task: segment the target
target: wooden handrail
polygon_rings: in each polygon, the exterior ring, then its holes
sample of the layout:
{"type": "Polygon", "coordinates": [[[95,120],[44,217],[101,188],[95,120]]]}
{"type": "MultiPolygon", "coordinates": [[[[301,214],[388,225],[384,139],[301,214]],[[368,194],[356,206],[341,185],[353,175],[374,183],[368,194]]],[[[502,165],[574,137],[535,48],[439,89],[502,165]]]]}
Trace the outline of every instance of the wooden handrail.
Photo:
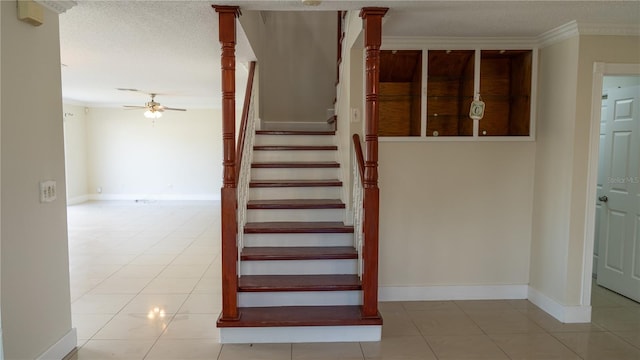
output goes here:
{"type": "Polygon", "coordinates": [[[250,105],[253,86],[256,63],[257,62],[253,61],[250,64],[243,107],[242,114],[241,122],[237,144],[236,151],[236,161],[235,165],[236,167],[235,171],[236,175],[236,187],[238,183],[240,178],[241,162],[246,135],[247,126],[248,122],[249,110],[250,105]]]}
{"type": "Polygon", "coordinates": [[[360,138],[358,134],[354,134],[352,137],[353,141],[355,154],[361,181],[361,185],[364,186],[364,159],[360,138]]]}

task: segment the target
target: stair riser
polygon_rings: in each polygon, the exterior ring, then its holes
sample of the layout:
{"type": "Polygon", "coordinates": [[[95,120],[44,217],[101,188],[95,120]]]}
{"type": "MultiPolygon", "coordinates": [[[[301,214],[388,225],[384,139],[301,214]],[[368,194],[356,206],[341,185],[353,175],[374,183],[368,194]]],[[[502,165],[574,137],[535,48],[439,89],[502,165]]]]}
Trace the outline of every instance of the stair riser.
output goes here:
{"type": "Polygon", "coordinates": [[[323,306],[346,305],[362,305],[362,291],[311,291],[309,292],[242,292],[238,293],[238,307],[263,307],[286,306],[323,306]]]}
{"type": "Polygon", "coordinates": [[[281,210],[274,209],[258,210],[249,209],[251,210],[247,210],[247,222],[265,222],[288,221],[298,221],[302,222],[317,221],[344,221],[345,209],[321,209],[281,210]]]}
{"type": "Polygon", "coordinates": [[[336,161],[336,151],[324,150],[311,151],[303,150],[279,151],[268,150],[270,151],[260,150],[261,151],[255,150],[253,153],[253,162],[281,162],[285,161],[289,162],[300,161],[336,161]]]}
{"type": "Polygon", "coordinates": [[[298,145],[302,146],[307,145],[319,146],[330,145],[334,145],[334,136],[326,135],[256,135],[254,145],[298,145]]]}
{"type": "Polygon", "coordinates": [[[251,178],[254,180],[277,180],[281,179],[298,180],[337,179],[340,174],[340,168],[251,168],[251,178]]]}
{"type": "Polygon", "coordinates": [[[244,242],[245,246],[252,246],[256,247],[261,246],[353,246],[353,234],[347,233],[342,234],[244,234],[244,242]]]}
{"type": "Polygon", "coordinates": [[[342,187],[284,187],[262,188],[251,188],[249,192],[249,200],[266,200],[289,199],[320,199],[341,198],[341,193],[342,187]]]}
{"type": "Polygon", "coordinates": [[[235,328],[229,327],[220,329],[220,343],[224,344],[239,343],[247,344],[250,343],[309,343],[332,342],[373,342],[381,340],[382,325],[368,325],[366,326],[311,326],[289,327],[249,327],[245,328],[241,327],[235,328]]]}
{"type": "Polygon", "coordinates": [[[241,261],[241,275],[302,275],[325,274],[357,274],[357,259],[352,259],[336,260],[332,259],[330,260],[282,260],[260,261],[241,261]]]}

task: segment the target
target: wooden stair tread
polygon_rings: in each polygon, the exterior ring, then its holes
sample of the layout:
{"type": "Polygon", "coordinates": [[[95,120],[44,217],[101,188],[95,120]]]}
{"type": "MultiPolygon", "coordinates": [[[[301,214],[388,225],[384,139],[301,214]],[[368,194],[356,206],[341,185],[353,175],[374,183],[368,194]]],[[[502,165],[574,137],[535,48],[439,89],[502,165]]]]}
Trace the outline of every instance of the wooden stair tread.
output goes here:
{"type": "Polygon", "coordinates": [[[241,260],[249,261],[253,260],[257,261],[270,260],[313,260],[336,259],[357,259],[358,255],[355,247],[344,247],[244,247],[241,254],[241,260]]]}
{"type": "Polygon", "coordinates": [[[293,130],[257,130],[255,135],[335,135],[335,131],[315,131],[293,130]]]}
{"type": "Polygon", "coordinates": [[[303,145],[264,145],[262,146],[254,146],[254,151],[334,151],[338,149],[338,147],[334,145],[319,146],[303,145]]]}
{"type": "Polygon", "coordinates": [[[266,187],[337,187],[342,186],[342,182],[337,179],[325,179],[323,180],[252,180],[249,185],[251,188],[266,187]]]}
{"type": "Polygon", "coordinates": [[[297,291],[340,291],[361,290],[361,282],[357,275],[335,275],[244,275],[239,277],[238,288],[240,292],[274,292],[297,291]]]}
{"type": "Polygon", "coordinates": [[[218,320],[217,327],[274,327],[297,326],[338,326],[361,325],[382,325],[382,319],[379,313],[377,317],[371,318],[363,318],[361,314],[361,306],[285,306],[283,307],[249,307],[239,308],[240,319],[233,321],[226,321],[218,320]]]}
{"type": "Polygon", "coordinates": [[[251,222],[245,224],[244,233],[296,233],[353,233],[354,229],[353,226],[348,226],[341,222],[251,222]]]}
{"type": "Polygon", "coordinates": [[[345,208],[345,204],[339,199],[282,199],[278,200],[250,200],[247,204],[247,209],[341,209],[345,208]]]}
{"type": "Polygon", "coordinates": [[[333,161],[322,161],[318,162],[308,161],[301,162],[253,162],[251,165],[252,168],[340,168],[340,163],[333,161]]]}

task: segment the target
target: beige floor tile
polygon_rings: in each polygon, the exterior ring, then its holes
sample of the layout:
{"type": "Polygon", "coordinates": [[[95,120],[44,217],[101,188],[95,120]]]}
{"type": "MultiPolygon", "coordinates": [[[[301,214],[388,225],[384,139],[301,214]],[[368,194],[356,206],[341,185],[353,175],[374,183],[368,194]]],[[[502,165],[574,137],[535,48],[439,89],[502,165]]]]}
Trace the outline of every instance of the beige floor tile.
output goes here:
{"type": "Polygon", "coordinates": [[[187,294],[191,293],[198,282],[200,278],[162,278],[158,277],[153,280],[140,292],[144,294],[187,294]]]}
{"type": "Polygon", "coordinates": [[[152,317],[145,314],[118,314],[98,332],[93,337],[93,339],[108,340],[122,340],[157,339],[167,327],[171,319],[172,314],[157,315],[152,317]]]}
{"type": "Polygon", "coordinates": [[[383,337],[382,341],[378,342],[366,342],[360,343],[366,360],[423,360],[436,359],[435,355],[423,337],[419,336],[399,337],[383,337]]]}
{"type": "Polygon", "coordinates": [[[403,307],[408,311],[421,311],[425,310],[442,311],[450,311],[461,310],[454,301],[415,301],[411,302],[403,302],[403,307]]]}
{"type": "Polygon", "coordinates": [[[180,340],[160,339],[153,347],[145,359],[146,360],[175,360],[179,359],[200,360],[206,360],[217,359],[220,353],[222,346],[216,339],[202,339],[194,340],[188,339],[180,340]]]}
{"type": "Polygon", "coordinates": [[[526,299],[516,299],[514,300],[507,300],[512,308],[517,310],[538,309],[540,309],[539,308],[528,300],[526,299]]]}
{"type": "Polygon", "coordinates": [[[166,294],[138,294],[122,309],[122,313],[135,314],[144,314],[164,312],[165,314],[176,313],[188,296],[187,294],[166,294]]]}
{"type": "Polygon", "coordinates": [[[98,285],[88,293],[91,294],[138,294],[151,280],[151,278],[119,278],[111,277],[98,285]]]}
{"type": "Polygon", "coordinates": [[[523,333],[541,333],[545,331],[533,321],[519,311],[515,310],[495,311],[482,311],[477,310],[468,312],[469,317],[487,334],[495,334],[508,333],[512,334],[523,333]]]}
{"type": "Polygon", "coordinates": [[[424,336],[433,335],[455,335],[482,334],[482,330],[465,314],[461,311],[409,311],[408,313],[419,330],[424,336]]]}
{"type": "Polygon", "coordinates": [[[364,357],[362,349],[359,343],[296,343],[292,345],[292,360],[323,360],[327,359],[338,360],[363,360],[364,357]]]}
{"type": "Polygon", "coordinates": [[[489,359],[493,360],[504,359],[508,359],[507,355],[486,335],[452,335],[450,336],[427,336],[426,340],[437,356],[438,360],[443,360],[447,359],[454,360],[477,359],[489,359]]]}
{"type": "Polygon", "coordinates": [[[221,310],[222,303],[222,299],[220,295],[216,294],[198,294],[194,293],[189,296],[184,303],[178,312],[180,314],[184,313],[199,314],[219,314],[221,310]]]}
{"type": "Polygon", "coordinates": [[[72,303],[72,313],[79,314],[116,314],[136,295],[130,294],[86,294],[81,297],[72,303]]]}
{"type": "Polygon", "coordinates": [[[219,277],[211,278],[204,277],[200,279],[193,290],[194,293],[207,294],[221,294],[222,290],[221,289],[221,281],[219,277]]]}
{"type": "Polygon", "coordinates": [[[131,262],[131,264],[138,265],[167,265],[172,262],[175,258],[177,254],[143,254],[138,257],[131,262]]]}
{"type": "Polygon", "coordinates": [[[151,340],[90,340],[79,349],[76,355],[76,360],[98,360],[107,359],[130,360],[142,360],[155,341],[151,340]]]}
{"type": "Polygon", "coordinates": [[[165,333],[163,334],[162,339],[219,339],[219,331],[216,326],[216,323],[218,316],[217,314],[179,314],[174,317],[165,333]]]}
{"type": "Polygon", "coordinates": [[[114,276],[124,278],[154,278],[162,272],[166,265],[143,265],[127,264],[115,273],[114,276]]]}
{"type": "Polygon", "coordinates": [[[618,336],[629,343],[636,347],[640,349],[640,332],[615,332],[615,335],[618,336]]]}
{"type": "Polygon", "coordinates": [[[499,311],[514,310],[513,306],[511,301],[507,300],[469,300],[461,301],[459,300],[454,302],[458,307],[465,311],[499,311]]]}
{"type": "Polygon", "coordinates": [[[72,314],[72,326],[76,328],[77,334],[78,339],[89,339],[93,336],[109,322],[114,316],[110,314],[72,314]]]}
{"type": "Polygon", "coordinates": [[[218,359],[219,360],[291,360],[292,345],[290,344],[224,344],[218,359]]]}
{"type": "Polygon", "coordinates": [[[640,349],[636,348],[610,333],[603,332],[589,333],[563,333],[554,335],[568,347],[577,353],[584,359],[590,360],[603,359],[628,360],[635,360],[640,359],[640,349]]]}
{"type": "Polygon", "coordinates": [[[592,311],[592,322],[611,331],[636,332],[640,332],[640,314],[635,309],[623,307],[617,308],[594,308],[592,311]]]}
{"type": "Polygon", "coordinates": [[[171,265],[207,265],[211,264],[214,259],[213,254],[203,254],[199,255],[181,255],[175,258],[171,265]]]}
{"type": "Polygon", "coordinates": [[[398,302],[391,301],[387,302],[380,302],[378,303],[378,307],[379,311],[383,314],[386,312],[392,313],[399,312],[404,312],[405,310],[403,304],[403,302],[398,302]]]}
{"type": "Polygon", "coordinates": [[[532,360],[563,360],[567,359],[574,360],[580,360],[579,356],[559,341],[548,334],[509,334],[489,335],[494,341],[511,359],[532,360]]]}
{"type": "Polygon", "coordinates": [[[170,264],[159,274],[158,278],[201,278],[209,265],[198,264],[200,265],[178,265],[170,264]]]}
{"type": "Polygon", "coordinates": [[[387,314],[389,313],[383,314],[382,338],[394,337],[413,336],[420,336],[421,334],[416,326],[411,319],[406,313],[402,312],[402,313],[387,314]]]}

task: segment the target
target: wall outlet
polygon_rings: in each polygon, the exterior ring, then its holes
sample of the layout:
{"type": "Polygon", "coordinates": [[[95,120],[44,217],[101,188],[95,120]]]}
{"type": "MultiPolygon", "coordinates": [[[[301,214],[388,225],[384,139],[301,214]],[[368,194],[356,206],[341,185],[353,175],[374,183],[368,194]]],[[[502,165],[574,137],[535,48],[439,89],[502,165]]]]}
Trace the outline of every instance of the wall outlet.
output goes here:
{"type": "Polygon", "coordinates": [[[56,200],[57,196],[56,191],[57,193],[56,186],[56,181],[52,180],[40,182],[40,203],[48,202],[52,202],[56,200]]]}

